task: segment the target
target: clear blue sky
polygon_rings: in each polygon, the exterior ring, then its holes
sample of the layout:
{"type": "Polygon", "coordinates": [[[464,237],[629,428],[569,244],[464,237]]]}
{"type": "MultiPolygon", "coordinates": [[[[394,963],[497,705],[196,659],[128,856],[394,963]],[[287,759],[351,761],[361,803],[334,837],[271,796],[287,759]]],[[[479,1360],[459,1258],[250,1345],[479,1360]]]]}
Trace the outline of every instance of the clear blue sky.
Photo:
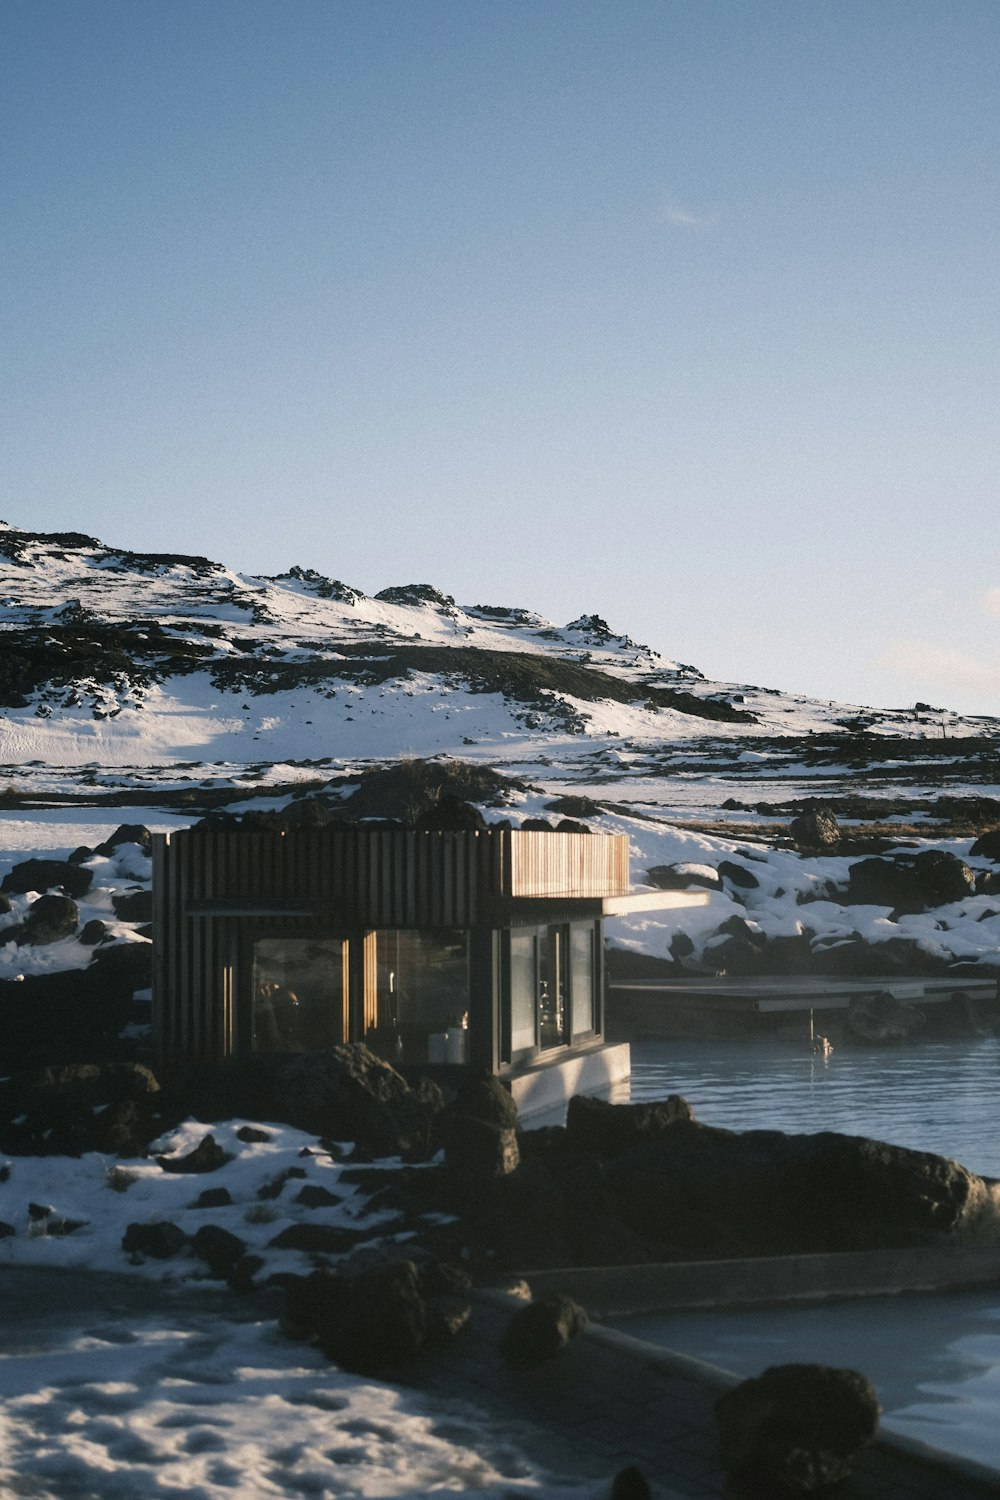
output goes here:
{"type": "Polygon", "coordinates": [[[391,582],[434,581],[463,602],[522,604],[565,622],[585,610],[712,675],[879,705],[929,702],[1000,713],[1000,557],[997,546],[1000,409],[1000,7],[995,0],[28,0],[0,0],[0,422],[0,517],[29,529],[81,529],[126,547],[203,552],[247,572],[275,572],[299,561],[373,593],[391,582]]]}

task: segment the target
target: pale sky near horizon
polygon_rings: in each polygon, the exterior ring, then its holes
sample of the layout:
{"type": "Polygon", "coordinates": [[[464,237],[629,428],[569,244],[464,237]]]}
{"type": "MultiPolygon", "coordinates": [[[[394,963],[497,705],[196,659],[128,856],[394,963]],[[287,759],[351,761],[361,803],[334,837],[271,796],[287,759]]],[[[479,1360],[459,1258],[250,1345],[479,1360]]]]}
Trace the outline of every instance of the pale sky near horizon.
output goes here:
{"type": "Polygon", "coordinates": [[[432,581],[465,603],[522,604],[563,623],[586,611],[714,677],[888,707],[922,700],[974,713],[1000,713],[1000,552],[995,541],[1000,419],[1000,5],[994,0],[200,0],[0,0],[0,518],[31,530],[77,529],[134,549],[201,553],[253,574],[309,565],[371,593],[395,582],[432,581]]]}

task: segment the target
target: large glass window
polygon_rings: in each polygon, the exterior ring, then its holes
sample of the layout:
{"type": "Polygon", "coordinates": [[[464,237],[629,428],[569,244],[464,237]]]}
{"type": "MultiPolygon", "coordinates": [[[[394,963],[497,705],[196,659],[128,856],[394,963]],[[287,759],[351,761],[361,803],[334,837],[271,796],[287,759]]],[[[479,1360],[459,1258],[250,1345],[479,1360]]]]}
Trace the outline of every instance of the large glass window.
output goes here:
{"type": "Polygon", "coordinates": [[[507,1061],[522,1059],[533,1051],[546,1051],[569,1044],[571,1027],[573,1038],[590,1036],[597,1030],[595,928],[594,922],[552,925],[513,930],[508,934],[505,994],[504,1056],[507,1061]]]}
{"type": "Polygon", "coordinates": [[[377,988],[374,1027],[369,1030],[368,1044],[389,1060],[405,1062],[467,1062],[469,991],[469,936],[466,930],[436,929],[432,930],[380,930],[375,933],[377,988]]]}
{"type": "Polygon", "coordinates": [[[257,1051],[292,1052],[323,1049],[347,1040],[345,974],[346,942],[333,939],[307,939],[296,936],[257,939],[253,948],[253,975],[252,1047],[257,1051]]]}

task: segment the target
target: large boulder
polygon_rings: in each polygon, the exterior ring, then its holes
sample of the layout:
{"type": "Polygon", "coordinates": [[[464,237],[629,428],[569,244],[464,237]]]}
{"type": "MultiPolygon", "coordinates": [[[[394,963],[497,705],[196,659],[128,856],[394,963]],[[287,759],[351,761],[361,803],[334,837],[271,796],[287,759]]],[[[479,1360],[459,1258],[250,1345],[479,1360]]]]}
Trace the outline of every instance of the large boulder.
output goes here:
{"type": "Polygon", "coordinates": [[[694,1116],[690,1104],[679,1095],[671,1095],[663,1100],[625,1105],[613,1105],[601,1099],[576,1094],[570,1099],[567,1111],[566,1132],[568,1145],[575,1149],[606,1155],[617,1155],[663,1133],[681,1120],[692,1120],[694,1116]]]}
{"type": "Polygon", "coordinates": [[[429,1310],[416,1265],[411,1261],[398,1261],[348,1274],[325,1270],[286,1283],[285,1327],[299,1336],[312,1338],[329,1358],[347,1371],[372,1377],[391,1372],[413,1359],[425,1345],[430,1321],[429,1310]]]}
{"type": "Polygon", "coordinates": [[[817,807],[806,811],[793,819],[789,826],[789,832],[792,840],[801,851],[830,853],[838,847],[843,832],[833,811],[825,807],[817,807]]]}
{"type": "Polygon", "coordinates": [[[501,1341],[501,1353],[509,1364],[521,1367],[534,1367],[551,1358],[587,1327],[588,1319],[585,1310],[569,1296],[554,1295],[527,1304],[512,1315],[501,1341]]]}
{"type": "Polygon", "coordinates": [[[133,1061],[69,1063],[16,1073],[0,1085],[0,1141],[4,1150],[21,1153],[57,1152],[71,1156],[92,1150],[127,1156],[144,1154],[147,1144],[158,1131],[153,1117],[159,1103],[159,1084],[149,1068],[133,1061]]]}
{"type": "Polygon", "coordinates": [[[79,925],[79,913],[76,903],[69,895],[43,894],[30,905],[22,922],[14,932],[14,939],[18,945],[43,946],[74,935],[79,925]]]}
{"type": "Polygon", "coordinates": [[[858,1372],[815,1365],[787,1365],[768,1368],[759,1378],[747,1380],[715,1400],[723,1468],[742,1486],[743,1493],[765,1500],[826,1492],[849,1477],[856,1455],[875,1438],[881,1409],[869,1381],[858,1372]]]}
{"type": "Polygon", "coordinates": [[[84,970],[69,970],[0,981],[0,1055],[18,1059],[21,1066],[68,1060],[91,1062],[119,1048],[118,1037],[129,1019],[133,985],[101,965],[92,965],[84,970]]]}
{"type": "Polygon", "coordinates": [[[150,889],[138,889],[127,892],[112,894],[111,901],[115,914],[121,921],[146,923],[153,917],[153,897],[150,889]]]}
{"type": "Polygon", "coordinates": [[[1000,863],[1000,828],[994,828],[981,835],[973,844],[970,851],[970,855],[986,858],[996,863],[1000,863]]]}
{"type": "Polygon", "coordinates": [[[758,877],[744,865],[732,860],[725,859],[720,861],[718,868],[718,875],[738,889],[743,890],[750,890],[759,888],[760,883],[758,877]]]}
{"type": "Polygon", "coordinates": [[[421,811],[416,818],[417,830],[429,832],[456,832],[484,830],[488,825],[482,813],[473,804],[451,794],[445,794],[421,811]]]}
{"type": "Polygon", "coordinates": [[[982,1180],[958,1164],[937,1156],[858,1137],[827,1132],[796,1137],[773,1131],[732,1132],[681,1120],[652,1140],[608,1161],[608,1178],[622,1220],[638,1236],[676,1254],[750,1255],[918,1246],[946,1241],[974,1239],[995,1217],[992,1192],[982,1180]]]}
{"type": "Polygon", "coordinates": [[[119,984],[131,994],[138,989],[148,988],[152,982],[152,943],[144,939],[137,939],[95,946],[92,968],[100,971],[107,981],[119,984]]]}
{"type": "Polygon", "coordinates": [[[351,1043],[316,1052],[293,1054],[256,1054],[217,1065],[194,1065],[174,1079],[175,1105],[201,1119],[219,1120],[237,1117],[278,1120],[328,1140],[353,1141],[361,1152],[370,1156],[401,1155],[409,1159],[424,1159],[433,1151],[433,1118],[441,1100],[436,1091],[412,1089],[399,1073],[361,1043],[351,1043]]]}
{"type": "Polygon", "coordinates": [[[668,865],[656,865],[646,870],[647,880],[658,889],[667,890],[685,890],[694,887],[699,887],[711,890],[721,890],[723,885],[722,879],[718,871],[710,866],[687,862],[668,865]]]}
{"type": "Polygon", "coordinates": [[[914,855],[898,855],[891,858],[867,858],[850,866],[848,889],[843,898],[847,904],[888,906],[900,914],[914,914],[975,895],[975,874],[966,863],[947,851],[926,850],[914,855]]]}
{"type": "Polygon", "coordinates": [[[93,881],[93,872],[68,861],[34,858],[16,864],[0,883],[0,887],[5,893],[26,894],[33,891],[44,892],[61,887],[70,897],[79,898],[87,894],[93,881]]]}
{"type": "Polygon", "coordinates": [[[109,856],[122,844],[137,844],[148,856],[152,851],[152,837],[149,829],[144,825],[122,824],[107,839],[94,850],[95,854],[109,856]]]}
{"type": "Polygon", "coordinates": [[[916,1007],[898,1000],[885,991],[874,995],[855,996],[850,1000],[847,1013],[847,1027],[864,1041],[880,1044],[890,1044],[908,1041],[926,1025],[926,1015],[916,1007]]]}

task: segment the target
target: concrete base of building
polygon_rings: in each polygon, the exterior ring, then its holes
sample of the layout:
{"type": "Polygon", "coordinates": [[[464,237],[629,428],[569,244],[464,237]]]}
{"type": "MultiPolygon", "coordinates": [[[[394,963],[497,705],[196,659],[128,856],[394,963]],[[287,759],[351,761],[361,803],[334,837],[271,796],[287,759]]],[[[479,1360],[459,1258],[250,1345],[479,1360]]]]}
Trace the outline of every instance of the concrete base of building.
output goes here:
{"type": "Polygon", "coordinates": [[[602,1044],[591,1050],[536,1064],[525,1070],[500,1080],[510,1089],[522,1123],[538,1116],[557,1111],[575,1094],[601,1095],[628,1079],[631,1071],[630,1048],[629,1043],[602,1044]]]}

